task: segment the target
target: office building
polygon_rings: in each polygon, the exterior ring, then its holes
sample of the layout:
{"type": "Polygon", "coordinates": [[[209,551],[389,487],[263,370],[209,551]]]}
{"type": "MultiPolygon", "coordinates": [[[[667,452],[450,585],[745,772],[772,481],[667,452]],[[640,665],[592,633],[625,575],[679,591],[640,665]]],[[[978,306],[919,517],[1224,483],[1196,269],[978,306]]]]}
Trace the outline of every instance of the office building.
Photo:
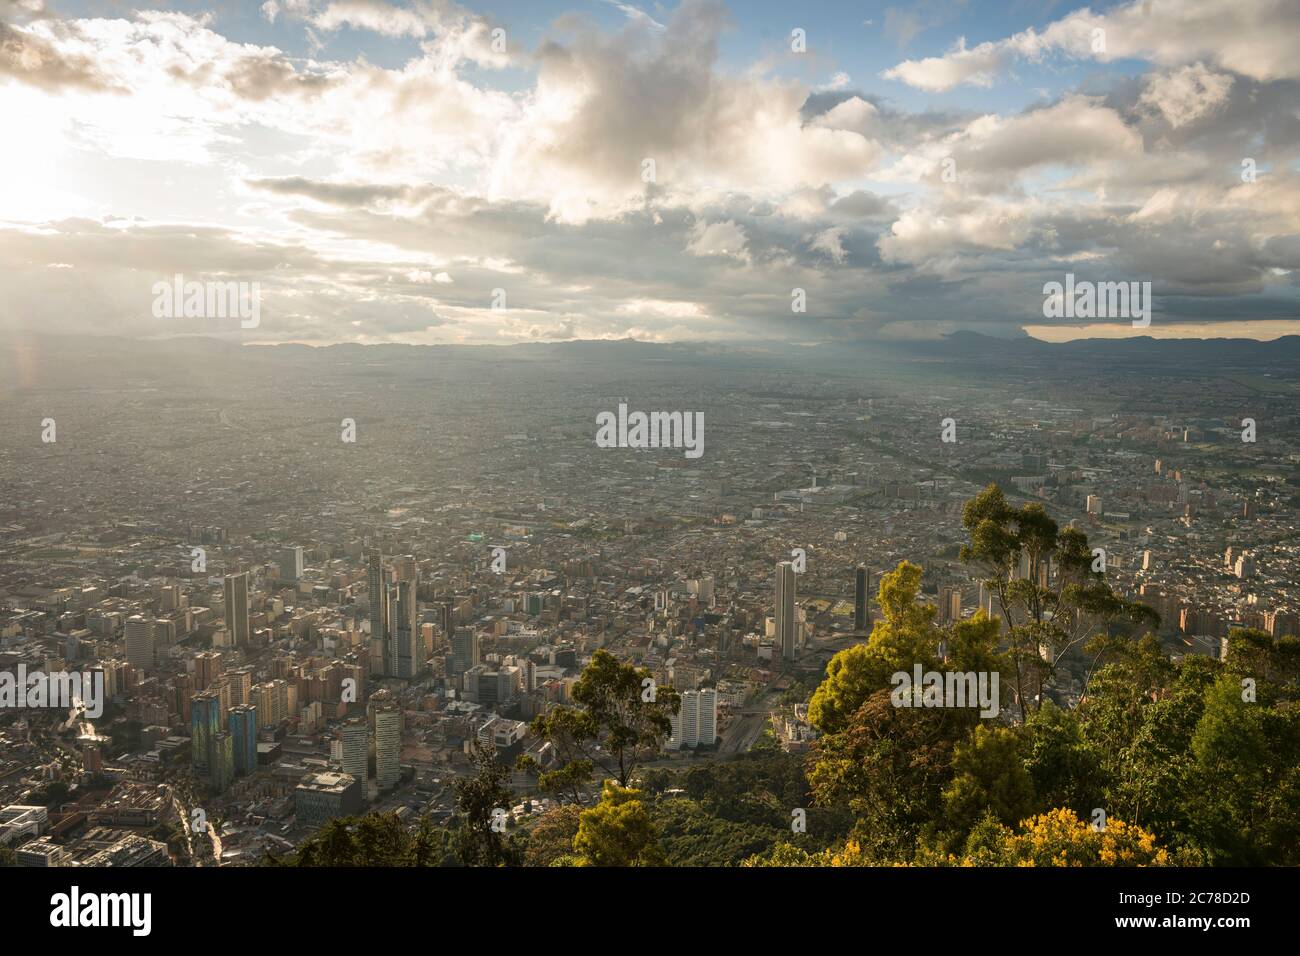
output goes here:
{"type": "Polygon", "coordinates": [[[239,775],[246,775],[255,772],[257,765],[257,735],[258,725],[256,708],[248,706],[236,706],[231,709],[228,715],[227,726],[233,742],[234,771],[239,775]]]}
{"type": "Polygon", "coordinates": [[[452,639],[452,674],[462,674],[479,664],[480,660],[480,646],[479,635],[475,629],[467,627],[461,627],[455,629],[452,639]]]}
{"type": "Polygon", "coordinates": [[[868,618],[868,599],[869,573],[867,567],[859,565],[856,570],[855,582],[854,629],[860,632],[866,630],[868,618]]]}
{"type": "Polygon", "coordinates": [[[368,552],[368,581],[371,630],[371,639],[383,642],[386,648],[389,634],[389,592],[387,572],[383,566],[382,552],[376,547],[368,552]]]}
{"type": "Polygon", "coordinates": [[[250,636],[249,613],[249,576],[247,572],[226,575],[223,581],[224,605],[225,620],[231,643],[234,647],[242,647],[246,645],[250,636]]]}
{"type": "Polygon", "coordinates": [[[373,699],[373,715],[375,739],[376,783],[381,792],[389,789],[396,785],[400,777],[399,758],[400,754],[402,713],[397,703],[387,691],[379,691],[373,699]]]}
{"type": "Polygon", "coordinates": [[[280,572],[279,576],[281,580],[296,582],[302,577],[303,569],[303,548],[299,546],[292,546],[281,550],[276,561],[280,572]]]}
{"type": "Polygon", "coordinates": [[[156,646],[153,622],[140,615],[134,615],[125,622],[125,639],[127,660],[139,673],[156,669],[156,646]]]}
{"type": "Polygon", "coordinates": [[[417,600],[418,581],[402,580],[395,587],[394,616],[391,622],[390,652],[389,659],[392,669],[389,676],[408,678],[416,676],[424,670],[425,660],[422,640],[419,628],[417,600]]]}
{"type": "Polygon", "coordinates": [[[340,762],[343,772],[350,775],[360,782],[363,799],[366,795],[366,783],[368,779],[369,739],[369,728],[367,720],[358,718],[345,722],[340,729],[340,762]]]}
{"type": "Polygon", "coordinates": [[[794,660],[797,647],[796,616],[795,612],[796,598],[795,570],[792,562],[784,561],[777,564],[776,572],[775,593],[775,606],[776,644],[780,651],[782,659],[786,661],[794,660]]]}
{"type": "Polygon", "coordinates": [[[318,828],[334,818],[357,815],[362,812],[364,805],[361,782],[346,773],[320,773],[307,776],[294,790],[296,819],[299,825],[318,828]]]}

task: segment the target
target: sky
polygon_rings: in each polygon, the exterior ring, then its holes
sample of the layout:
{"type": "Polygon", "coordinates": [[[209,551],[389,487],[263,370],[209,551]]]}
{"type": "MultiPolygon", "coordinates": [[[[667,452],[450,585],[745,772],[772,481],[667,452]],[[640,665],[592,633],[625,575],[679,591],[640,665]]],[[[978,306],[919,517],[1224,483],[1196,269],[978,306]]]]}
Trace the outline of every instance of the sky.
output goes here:
{"type": "Polygon", "coordinates": [[[1292,0],[1149,0],[1082,6],[1049,0],[865,3],[576,0],[480,3],[307,0],[138,3],[0,0],[0,114],[9,130],[0,162],[0,330],[151,338],[202,335],[242,342],[484,344],[632,338],[650,342],[823,343],[936,338],[961,330],[1053,340],[1119,336],[1272,338],[1300,332],[1300,4],[1292,0]],[[1045,318],[1046,283],[1150,282],[1151,325],[1136,328],[1127,316],[1045,318]],[[222,315],[158,316],[156,283],[184,281],[256,283],[260,315],[255,327],[222,315]]]}

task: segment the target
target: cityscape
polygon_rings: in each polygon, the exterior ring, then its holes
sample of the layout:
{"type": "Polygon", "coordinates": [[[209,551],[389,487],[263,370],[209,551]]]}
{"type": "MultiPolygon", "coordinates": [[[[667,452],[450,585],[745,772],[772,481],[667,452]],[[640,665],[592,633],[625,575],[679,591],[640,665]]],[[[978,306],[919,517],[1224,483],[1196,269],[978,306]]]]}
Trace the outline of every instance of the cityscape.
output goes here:
{"type": "MultiPolygon", "coordinates": [[[[0,808],[0,870],[58,871],[51,926],[100,926],[92,875],[189,870],[441,869],[730,869],[1293,868],[1300,865],[1300,159],[1295,5],[1197,0],[1071,4],[813,4],[805,11],[706,0],[516,4],[287,0],[210,9],[13,0],[0,4],[0,105],[18,120],[0,208],[0,808]]],[[[1229,893],[1162,926],[1250,927],[1229,893]]],[[[1154,905],[1133,881],[1098,905],[1106,921],[1154,905]]]]}
{"type": "MultiPolygon", "coordinates": [[[[475,776],[477,747],[495,755],[509,836],[600,799],[595,775],[566,789],[542,785],[567,763],[563,745],[536,722],[571,706],[585,667],[602,652],[680,697],[680,708],[638,769],[665,814],[684,813],[692,777],[749,755],[794,767],[818,749],[808,701],[835,653],[868,640],[881,617],[880,582],[904,561],[923,568],[917,600],[940,629],[1002,613],[996,592],[962,556],[964,504],[994,482],[1013,504],[1033,503],[1105,554],[1105,580],[1118,596],[1154,611],[1161,653],[1221,662],[1234,629],[1294,638],[1300,609],[1300,469],[1295,358],[1261,346],[1240,369],[1220,365],[1211,346],[1196,395],[1123,365],[1123,351],[1026,355],[1012,374],[971,347],[859,366],[842,356],[802,368],[726,353],[647,363],[662,346],[516,346],[498,361],[396,345],[384,365],[392,384],[374,395],[346,346],[290,355],[179,345],[72,348],[29,340],[20,360],[41,381],[48,362],[79,383],[11,391],[3,445],[9,495],[0,522],[5,670],[93,673],[104,684],[100,715],[15,709],[3,723],[5,841],[20,864],[97,866],[110,860],[234,867],[292,854],[332,819],[373,813],[455,827],[462,811],[456,785],[475,776]],[[614,408],[626,391],[647,407],[703,408],[708,451],[697,463],[673,449],[601,448],[593,440],[600,408],[614,408]],[[41,447],[31,437],[53,413],[58,440],[41,447]],[[1244,443],[1237,423],[1249,417],[1268,425],[1244,443]],[[956,442],[942,441],[944,419],[956,420],[956,442]],[[355,422],[355,442],[342,439],[342,420],[355,422]],[[200,369],[228,370],[209,386],[200,369]]],[[[1070,710],[1085,696],[1091,658],[1073,647],[1057,663],[1051,699],[1070,710]]],[[[769,822],[751,842],[778,844],[782,832],[769,822]]]]}

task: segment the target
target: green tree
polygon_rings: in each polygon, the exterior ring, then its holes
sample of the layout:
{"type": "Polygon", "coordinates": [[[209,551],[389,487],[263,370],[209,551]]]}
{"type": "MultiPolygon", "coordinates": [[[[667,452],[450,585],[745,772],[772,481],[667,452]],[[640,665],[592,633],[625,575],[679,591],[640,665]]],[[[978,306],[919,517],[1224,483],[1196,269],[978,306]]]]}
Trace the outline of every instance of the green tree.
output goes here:
{"type": "Polygon", "coordinates": [[[558,860],[572,854],[574,837],[578,834],[579,821],[582,811],[580,807],[571,804],[558,806],[541,815],[540,819],[528,830],[526,847],[523,862],[526,867],[550,866],[558,860]]]}
{"type": "Polygon", "coordinates": [[[1193,826],[1214,865],[1262,865],[1270,863],[1293,865],[1300,861],[1300,779],[1297,769],[1299,721],[1294,711],[1274,711],[1256,701],[1244,700],[1240,679],[1227,674],[1207,690],[1204,711],[1193,733],[1190,748],[1194,761],[1189,774],[1197,797],[1189,807],[1193,826]]]}
{"type": "Polygon", "coordinates": [[[1004,824],[1012,825],[1029,816],[1035,805],[1033,781],[1024,764],[1021,738],[1017,732],[1009,728],[979,724],[966,741],[956,747],[953,762],[954,775],[943,793],[945,830],[962,841],[987,813],[1004,824]]]}
{"type": "Polygon", "coordinates": [[[562,765],[539,776],[539,787],[577,802],[581,787],[589,782],[596,767],[617,780],[620,786],[627,787],[637,767],[658,751],[671,732],[671,717],[677,713],[681,699],[673,688],[656,686],[649,671],[621,661],[603,649],[597,651],[573,687],[572,696],[579,707],[558,706],[533,721],[532,732],[552,744],[562,765]]]}
{"type": "Polygon", "coordinates": [[[1010,644],[1010,661],[1014,676],[1015,699],[1025,720],[1032,702],[1038,709],[1058,665],[1068,653],[1081,647],[1107,622],[1158,623],[1158,616],[1143,604],[1121,600],[1106,583],[1103,570],[1097,568],[1085,534],[1074,528],[1061,529],[1040,504],[1032,502],[1015,509],[996,484],[991,484],[963,507],[963,523],[970,541],[960,549],[961,560],[983,569],[985,584],[995,596],[1010,644]]]}
{"type": "Polygon", "coordinates": [[[599,804],[582,812],[573,847],[581,865],[600,866],[663,866],[666,862],[647,808],[641,799],[641,791],[620,786],[614,780],[605,780],[599,804]]]}
{"type": "Polygon", "coordinates": [[[505,783],[509,776],[509,769],[497,761],[493,750],[475,745],[471,753],[471,760],[474,770],[471,776],[456,780],[455,785],[460,823],[455,842],[457,855],[464,865],[493,867],[515,865],[520,861],[518,849],[496,823],[500,811],[507,811],[511,804],[513,795],[505,783]]]}
{"type": "Polygon", "coordinates": [[[1067,807],[1079,813],[1086,813],[1099,805],[1102,798],[1101,768],[1095,754],[1084,739],[1077,714],[1047,701],[1041,709],[1032,713],[1025,726],[1028,737],[1025,762],[1039,800],[1037,809],[1044,810],[1055,807],[1067,807]]]}
{"type": "Polygon", "coordinates": [[[824,733],[833,734],[845,729],[852,716],[873,693],[890,686],[890,676],[897,671],[911,672],[914,664],[919,663],[927,670],[938,663],[938,647],[943,635],[934,625],[935,608],[918,603],[922,571],[917,565],[904,561],[894,571],[882,576],[877,598],[883,616],[875,623],[867,643],[854,645],[834,655],[828,664],[826,677],[813,694],[809,706],[809,721],[824,733]]]}
{"type": "Polygon", "coordinates": [[[877,691],[853,714],[844,730],[819,739],[810,755],[809,782],[818,807],[846,806],[855,819],[853,836],[873,860],[910,860],[919,836],[942,815],[942,791],[950,778],[954,746],[969,733],[976,711],[964,708],[901,708],[893,706],[888,690],[877,691]]]}
{"type": "Polygon", "coordinates": [[[338,818],[328,821],[318,832],[301,844],[293,855],[279,862],[284,865],[303,867],[361,867],[372,866],[389,867],[410,865],[408,854],[410,839],[405,827],[395,813],[338,818]]]}

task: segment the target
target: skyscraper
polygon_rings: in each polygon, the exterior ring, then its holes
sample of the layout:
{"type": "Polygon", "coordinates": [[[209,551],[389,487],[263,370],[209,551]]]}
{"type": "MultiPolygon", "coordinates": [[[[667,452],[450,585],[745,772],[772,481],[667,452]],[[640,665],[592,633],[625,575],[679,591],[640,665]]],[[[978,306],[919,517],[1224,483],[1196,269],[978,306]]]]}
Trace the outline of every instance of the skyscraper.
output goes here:
{"type": "Polygon", "coordinates": [[[420,637],[417,604],[418,581],[404,580],[397,583],[394,606],[395,616],[391,622],[390,676],[412,677],[421,672],[424,666],[423,642],[420,637]]]}
{"type": "Polygon", "coordinates": [[[195,656],[194,685],[197,691],[204,691],[215,682],[222,674],[222,656],[219,652],[205,651],[195,656]]]}
{"type": "MultiPolygon", "coordinates": [[[[388,578],[383,565],[382,553],[377,547],[368,551],[368,579],[371,633],[371,639],[384,642],[384,648],[388,647],[390,625],[389,618],[389,599],[388,578]]],[[[384,673],[390,673],[389,668],[385,667],[384,673]]]]}
{"type": "Polygon", "coordinates": [[[696,746],[698,742],[698,693],[693,690],[681,693],[678,713],[670,718],[672,731],[668,744],[669,749],[677,749],[696,746]]]}
{"type": "Polygon", "coordinates": [[[344,772],[360,781],[363,800],[367,794],[369,743],[369,730],[368,723],[365,719],[355,718],[344,723],[340,731],[341,765],[344,772]]]}
{"type": "Polygon", "coordinates": [[[231,709],[228,716],[228,728],[233,741],[233,755],[235,772],[240,775],[252,774],[257,768],[257,710],[252,706],[236,706],[231,709]]]}
{"type": "Polygon", "coordinates": [[[216,736],[222,729],[221,725],[220,702],[216,694],[206,691],[194,696],[191,701],[191,740],[192,766],[195,774],[204,777],[210,776],[213,768],[213,749],[216,736]]]}
{"type": "Polygon", "coordinates": [[[125,630],[126,655],[129,662],[136,670],[142,673],[155,668],[156,647],[153,622],[140,615],[134,615],[126,621],[125,630]]]}
{"type": "Polygon", "coordinates": [[[441,631],[443,641],[450,642],[452,635],[454,623],[454,602],[450,599],[443,599],[438,606],[438,624],[441,631]]]}
{"type": "Polygon", "coordinates": [[[779,562],[776,569],[775,598],[775,608],[776,642],[783,660],[790,661],[795,658],[796,644],[796,620],[795,609],[796,595],[795,572],[793,563],[788,561],[779,562]]]}
{"type": "Polygon", "coordinates": [[[291,546],[281,550],[276,562],[280,569],[280,580],[297,582],[301,578],[303,570],[303,548],[299,546],[291,546]]]}
{"type": "Polygon", "coordinates": [[[467,627],[455,628],[452,640],[453,674],[460,674],[479,664],[479,635],[473,628],[467,627]]]}
{"type": "Polygon", "coordinates": [[[400,776],[399,759],[401,739],[401,725],[402,713],[397,703],[387,691],[379,691],[373,699],[373,715],[375,731],[376,778],[378,788],[383,791],[395,786],[400,776]]]}
{"type": "Polygon", "coordinates": [[[223,582],[225,618],[233,646],[241,647],[246,645],[250,636],[249,623],[249,597],[248,590],[249,576],[247,571],[241,573],[226,575],[223,582]]]}
{"type": "Polygon", "coordinates": [[[716,741],[717,690],[713,688],[702,688],[699,692],[699,701],[697,709],[697,718],[698,724],[697,737],[699,745],[710,746],[716,741]]]}
{"type": "Polygon", "coordinates": [[[860,632],[866,629],[868,602],[868,590],[869,574],[866,566],[860,565],[856,568],[855,581],[855,602],[854,625],[855,630],[860,632]]]}
{"type": "Polygon", "coordinates": [[[711,687],[698,690],[691,690],[681,693],[679,712],[670,718],[672,729],[667,745],[668,749],[678,749],[682,747],[709,746],[716,742],[717,691],[711,687]]]}
{"type": "Polygon", "coordinates": [[[945,586],[940,589],[938,603],[938,621],[942,624],[958,622],[961,618],[962,610],[961,590],[956,587],[945,586]]]}
{"type": "Polygon", "coordinates": [[[233,734],[220,730],[212,736],[209,783],[218,793],[228,789],[234,779],[236,771],[233,734]]]}

